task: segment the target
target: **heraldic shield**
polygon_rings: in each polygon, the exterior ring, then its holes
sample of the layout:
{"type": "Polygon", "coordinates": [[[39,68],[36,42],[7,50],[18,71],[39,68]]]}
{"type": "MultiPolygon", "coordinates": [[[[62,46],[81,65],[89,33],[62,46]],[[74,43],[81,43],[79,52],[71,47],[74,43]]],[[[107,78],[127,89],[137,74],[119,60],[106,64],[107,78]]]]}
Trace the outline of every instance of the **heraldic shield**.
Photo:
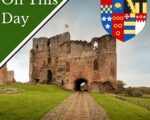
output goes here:
{"type": "Polygon", "coordinates": [[[100,9],[101,7],[101,18],[102,24],[105,30],[114,37],[124,42],[134,37],[140,32],[141,32],[144,27],[146,23],[147,17],[147,0],[100,0],[101,2],[100,9]]]}

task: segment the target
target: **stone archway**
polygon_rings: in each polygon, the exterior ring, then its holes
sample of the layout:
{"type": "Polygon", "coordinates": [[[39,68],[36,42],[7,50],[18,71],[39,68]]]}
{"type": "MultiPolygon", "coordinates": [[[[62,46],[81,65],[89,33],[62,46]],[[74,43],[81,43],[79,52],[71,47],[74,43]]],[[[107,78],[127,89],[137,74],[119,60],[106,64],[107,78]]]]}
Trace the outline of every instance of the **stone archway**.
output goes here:
{"type": "Polygon", "coordinates": [[[103,92],[111,93],[115,91],[114,87],[113,87],[111,82],[110,81],[106,81],[106,82],[101,83],[101,87],[103,92]]]}
{"type": "Polygon", "coordinates": [[[86,79],[82,78],[78,79],[76,79],[74,85],[74,90],[79,91],[88,91],[88,81],[86,79]]]}

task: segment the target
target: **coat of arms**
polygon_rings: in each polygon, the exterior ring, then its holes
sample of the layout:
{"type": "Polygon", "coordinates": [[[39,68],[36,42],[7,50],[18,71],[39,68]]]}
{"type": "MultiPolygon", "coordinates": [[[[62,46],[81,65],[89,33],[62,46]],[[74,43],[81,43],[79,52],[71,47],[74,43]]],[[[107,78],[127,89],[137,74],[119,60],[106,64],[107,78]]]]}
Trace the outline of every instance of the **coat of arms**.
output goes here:
{"type": "Polygon", "coordinates": [[[116,38],[124,42],[134,37],[140,32],[141,32],[144,27],[146,23],[147,17],[147,0],[101,0],[101,6],[100,4],[101,10],[101,18],[102,24],[105,30],[110,34],[116,38]]]}

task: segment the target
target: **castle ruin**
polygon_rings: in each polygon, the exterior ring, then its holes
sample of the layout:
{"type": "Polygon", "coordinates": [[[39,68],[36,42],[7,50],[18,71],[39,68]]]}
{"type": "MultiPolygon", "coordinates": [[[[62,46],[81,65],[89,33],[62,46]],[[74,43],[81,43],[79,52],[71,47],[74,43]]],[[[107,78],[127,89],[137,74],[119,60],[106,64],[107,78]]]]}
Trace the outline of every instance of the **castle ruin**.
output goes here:
{"type": "Polygon", "coordinates": [[[34,38],[33,41],[33,47],[31,51],[30,52],[30,83],[53,84],[55,84],[64,88],[74,90],[81,90],[81,84],[84,83],[87,85],[87,91],[96,92],[112,92],[115,90],[116,86],[116,41],[112,36],[106,35],[99,38],[93,38],[90,42],[84,41],[80,41],[72,40],[70,39],[70,35],[67,31],[66,33],[54,36],[55,37],[47,38],[42,37],[40,38],[34,38]]]}
{"type": "Polygon", "coordinates": [[[0,85],[3,85],[10,84],[15,82],[14,76],[14,72],[12,71],[8,71],[7,67],[6,66],[5,64],[0,70],[0,85]]]}

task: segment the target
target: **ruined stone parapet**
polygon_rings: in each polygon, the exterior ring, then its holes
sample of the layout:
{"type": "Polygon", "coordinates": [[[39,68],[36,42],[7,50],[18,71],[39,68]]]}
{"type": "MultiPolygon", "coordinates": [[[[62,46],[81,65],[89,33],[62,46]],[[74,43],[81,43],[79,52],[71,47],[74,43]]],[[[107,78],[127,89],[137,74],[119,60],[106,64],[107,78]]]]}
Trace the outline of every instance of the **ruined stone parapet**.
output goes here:
{"type": "Polygon", "coordinates": [[[15,82],[14,76],[14,72],[12,71],[8,71],[7,67],[5,66],[7,65],[3,66],[0,70],[0,85],[10,84],[15,82]]]}
{"type": "Polygon", "coordinates": [[[33,50],[36,51],[42,51],[50,49],[55,49],[59,47],[62,43],[70,41],[70,35],[68,32],[66,33],[54,36],[50,38],[40,37],[42,38],[34,38],[33,41],[33,50]]]}

